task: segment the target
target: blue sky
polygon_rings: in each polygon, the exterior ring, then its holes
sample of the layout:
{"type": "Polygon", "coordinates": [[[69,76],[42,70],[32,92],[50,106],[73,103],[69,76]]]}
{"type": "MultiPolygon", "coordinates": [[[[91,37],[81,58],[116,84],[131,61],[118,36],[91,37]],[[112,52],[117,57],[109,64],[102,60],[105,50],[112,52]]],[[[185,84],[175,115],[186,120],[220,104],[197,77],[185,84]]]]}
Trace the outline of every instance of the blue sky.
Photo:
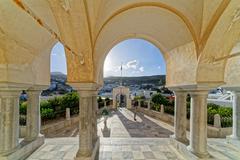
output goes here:
{"type": "Polygon", "coordinates": [[[65,53],[63,45],[61,43],[57,43],[53,48],[51,52],[51,63],[50,61],[51,66],[50,68],[51,72],[61,72],[65,74],[67,74],[67,70],[66,61],[65,53]]]}
{"type": "MultiPolygon", "coordinates": [[[[120,76],[120,67],[122,62],[123,70],[123,76],[144,76],[153,75],[166,74],[166,68],[164,59],[159,49],[149,42],[141,39],[131,39],[121,42],[113,47],[107,56],[105,60],[104,69],[104,77],[113,76],[120,76]]],[[[66,74],[67,71],[64,50],[63,46],[58,42],[54,47],[52,51],[51,58],[51,72],[61,72],[66,74]]]]}

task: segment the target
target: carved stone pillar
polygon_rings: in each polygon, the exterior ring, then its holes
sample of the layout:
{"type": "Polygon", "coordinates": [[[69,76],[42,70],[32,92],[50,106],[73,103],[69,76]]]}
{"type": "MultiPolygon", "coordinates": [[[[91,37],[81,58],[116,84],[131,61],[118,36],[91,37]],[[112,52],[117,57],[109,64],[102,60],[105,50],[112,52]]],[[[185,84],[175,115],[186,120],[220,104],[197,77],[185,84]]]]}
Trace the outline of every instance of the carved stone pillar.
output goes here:
{"type": "Polygon", "coordinates": [[[208,91],[201,91],[195,90],[197,91],[192,91],[190,92],[191,98],[191,107],[190,126],[190,144],[188,147],[189,150],[193,153],[199,157],[203,158],[208,156],[209,155],[207,151],[207,101],[208,91]]]}
{"type": "Polygon", "coordinates": [[[186,143],[187,142],[186,133],[186,102],[187,92],[183,91],[174,91],[175,95],[175,107],[174,124],[174,135],[172,137],[179,141],[186,143]]]}
{"type": "Polygon", "coordinates": [[[39,97],[42,91],[42,89],[38,88],[31,88],[27,91],[28,97],[27,115],[26,136],[25,139],[25,141],[30,141],[34,140],[40,136],[41,121],[40,112],[40,102],[39,97]]]}
{"type": "Polygon", "coordinates": [[[93,95],[92,100],[93,101],[92,104],[93,102],[92,109],[92,116],[93,114],[92,118],[92,122],[93,138],[93,144],[97,143],[98,139],[97,128],[97,114],[98,108],[97,97],[98,93],[97,91],[93,91],[93,95]]]}
{"type": "Polygon", "coordinates": [[[14,151],[18,147],[19,143],[19,99],[20,91],[0,91],[0,154],[8,154],[14,151]]]}
{"type": "Polygon", "coordinates": [[[94,160],[99,148],[99,139],[97,136],[97,106],[97,92],[98,86],[94,83],[72,83],[71,85],[78,91],[80,100],[79,107],[79,149],[75,158],[75,160],[94,160]]]}
{"type": "Polygon", "coordinates": [[[232,138],[238,140],[240,140],[240,91],[233,91],[233,131],[231,137],[232,138]]]}
{"type": "Polygon", "coordinates": [[[148,107],[147,105],[149,111],[150,109],[151,111],[151,101],[150,99],[147,103],[148,107]]]}
{"type": "Polygon", "coordinates": [[[233,112],[232,119],[232,135],[231,135],[227,137],[230,141],[231,142],[235,143],[239,143],[238,145],[239,147],[240,145],[240,115],[240,87],[238,86],[234,86],[230,87],[223,87],[226,89],[230,91],[232,91],[233,100],[232,105],[233,112]]]}
{"type": "Polygon", "coordinates": [[[0,84],[0,159],[2,158],[1,157],[9,154],[17,150],[19,146],[19,97],[22,90],[27,89],[21,85],[15,84],[0,84]]]}

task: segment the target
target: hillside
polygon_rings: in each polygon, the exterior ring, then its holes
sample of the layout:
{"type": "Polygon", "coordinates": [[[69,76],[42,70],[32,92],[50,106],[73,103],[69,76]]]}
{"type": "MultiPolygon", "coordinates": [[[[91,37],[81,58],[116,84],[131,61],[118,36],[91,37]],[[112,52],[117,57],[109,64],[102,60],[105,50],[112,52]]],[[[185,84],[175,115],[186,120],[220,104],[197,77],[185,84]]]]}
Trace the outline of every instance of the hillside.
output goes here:
{"type": "MultiPolygon", "coordinates": [[[[127,86],[132,85],[137,85],[148,84],[152,84],[158,86],[165,85],[166,77],[165,75],[152,75],[154,76],[149,76],[133,77],[122,77],[122,78],[123,84],[127,86]]],[[[105,85],[106,84],[113,83],[119,83],[121,78],[121,77],[108,77],[104,78],[104,80],[105,85]]]]}
{"type": "MultiPolygon", "coordinates": [[[[71,86],[67,85],[66,82],[67,78],[66,75],[60,72],[52,72],[51,75],[51,83],[50,87],[46,90],[42,92],[42,95],[49,96],[47,95],[58,94],[64,94],[71,91],[72,90],[71,86]]],[[[165,75],[153,75],[155,76],[151,76],[133,77],[122,77],[123,84],[126,86],[134,85],[138,85],[151,84],[155,86],[160,86],[165,84],[165,75]]],[[[120,82],[121,77],[107,77],[105,78],[104,79],[104,85],[113,84],[119,84],[120,82]]]]}

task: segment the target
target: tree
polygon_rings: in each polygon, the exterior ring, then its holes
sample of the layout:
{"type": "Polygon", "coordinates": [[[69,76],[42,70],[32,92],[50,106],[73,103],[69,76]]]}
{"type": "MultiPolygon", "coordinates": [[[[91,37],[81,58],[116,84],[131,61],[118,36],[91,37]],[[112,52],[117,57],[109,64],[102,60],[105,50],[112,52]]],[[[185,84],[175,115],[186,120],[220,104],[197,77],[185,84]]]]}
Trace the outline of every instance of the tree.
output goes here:
{"type": "Polygon", "coordinates": [[[151,100],[154,104],[161,105],[162,104],[166,106],[167,104],[168,106],[168,102],[169,103],[167,99],[159,93],[154,94],[151,99],[151,100]]]}

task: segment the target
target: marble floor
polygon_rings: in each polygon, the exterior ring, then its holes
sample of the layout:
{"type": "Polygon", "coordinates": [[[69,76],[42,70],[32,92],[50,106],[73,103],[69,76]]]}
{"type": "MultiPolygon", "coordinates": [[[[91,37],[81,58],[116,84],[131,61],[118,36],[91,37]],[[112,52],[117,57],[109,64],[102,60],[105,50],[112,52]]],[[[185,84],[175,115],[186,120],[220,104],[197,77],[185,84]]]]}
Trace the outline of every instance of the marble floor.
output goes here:
{"type": "MultiPolygon", "coordinates": [[[[142,114],[138,114],[137,121],[133,121],[133,114],[131,111],[124,109],[120,109],[120,110],[112,112],[107,120],[107,125],[104,125],[104,119],[100,118],[98,121],[98,134],[100,137],[100,141],[99,160],[158,160],[179,160],[186,159],[175,148],[168,137],[173,133],[173,127],[165,123],[142,114]]],[[[74,136],[53,138],[46,138],[45,143],[26,160],[73,160],[78,148],[78,138],[75,133],[74,136]]],[[[208,139],[208,149],[211,155],[215,155],[209,159],[234,160],[240,160],[240,154],[239,149],[229,143],[224,139],[208,139]]],[[[73,128],[74,134],[77,128],[73,128]]],[[[59,134],[63,136],[65,134],[59,134]]]]}
{"type": "MultiPolygon", "coordinates": [[[[184,159],[169,143],[168,138],[100,138],[100,145],[99,160],[145,160],[143,159],[151,160],[149,159],[156,160],[165,160],[169,159],[174,160],[180,160],[184,159]]],[[[73,160],[78,148],[78,137],[71,137],[69,138],[60,138],[46,139],[46,143],[30,156],[27,160],[73,160]]]]}
{"type": "Polygon", "coordinates": [[[98,128],[98,133],[100,137],[115,137],[119,138],[128,137],[145,137],[152,138],[156,137],[161,138],[167,138],[171,135],[173,134],[173,127],[171,127],[167,124],[154,119],[140,113],[137,114],[136,121],[134,121],[134,113],[124,108],[120,108],[120,109],[116,111],[112,111],[108,119],[107,120],[107,126],[104,126],[104,122],[103,124],[104,119],[103,118],[99,119],[98,128]]]}

